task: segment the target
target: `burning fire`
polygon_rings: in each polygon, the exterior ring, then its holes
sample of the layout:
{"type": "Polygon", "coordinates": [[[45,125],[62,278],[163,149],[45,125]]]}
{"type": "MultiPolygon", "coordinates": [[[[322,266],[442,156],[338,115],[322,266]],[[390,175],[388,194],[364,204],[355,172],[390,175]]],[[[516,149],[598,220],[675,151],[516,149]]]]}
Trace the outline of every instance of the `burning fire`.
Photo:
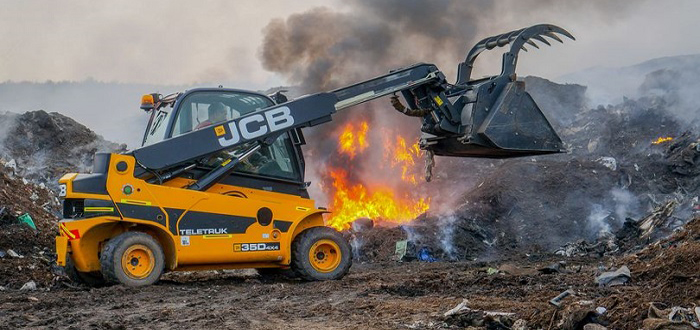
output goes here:
{"type": "Polygon", "coordinates": [[[397,166],[401,168],[401,179],[406,182],[416,185],[418,184],[417,173],[411,173],[416,164],[416,160],[422,153],[417,142],[407,148],[406,140],[397,134],[396,138],[396,142],[391,151],[391,168],[397,167],[397,166]]]}
{"type": "Polygon", "coordinates": [[[352,123],[349,123],[344,127],[342,132],[339,137],[339,151],[343,154],[347,154],[352,160],[359,151],[359,153],[363,152],[369,145],[366,138],[369,127],[367,122],[363,121],[358,126],[356,130],[355,127],[352,123]]]}
{"type": "Polygon", "coordinates": [[[671,137],[660,137],[651,143],[654,145],[656,145],[673,140],[673,138],[671,137]]]}
{"type": "Polygon", "coordinates": [[[359,218],[367,218],[375,220],[382,220],[399,223],[411,221],[429,209],[430,199],[420,198],[416,201],[407,196],[398,196],[390,189],[386,187],[375,187],[371,193],[363,184],[352,184],[348,182],[347,173],[341,169],[330,169],[330,175],[333,180],[333,187],[335,191],[331,206],[333,215],[328,224],[338,229],[348,228],[349,224],[359,218]]]}
{"type": "Polygon", "coordinates": [[[369,126],[367,121],[356,123],[347,123],[342,129],[338,139],[338,146],[336,157],[340,157],[340,164],[325,167],[326,184],[322,185],[329,196],[331,216],[328,220],[328,225],[340,229],[347,228],[350,223],[360,218],[366,218],[388,222],[401,223],[411,221],[430,208],[430,199],[417,196],[415,187],[418,183],[417,164],[421,154],[418,144],[408,145],[405,138],[392,132],[385,131],[382,146],[383,163],[373,167],[375,176],[388,179],[377,183],[376,179],[358,178],[362,175],[348,175],[352,168],[363,168],[356,163],[376,159],[372,157],[355,158],[366,151],[370,143],[368,135],[369,126]],[[401,177],[400,181],[392,179],[401,177]]]}

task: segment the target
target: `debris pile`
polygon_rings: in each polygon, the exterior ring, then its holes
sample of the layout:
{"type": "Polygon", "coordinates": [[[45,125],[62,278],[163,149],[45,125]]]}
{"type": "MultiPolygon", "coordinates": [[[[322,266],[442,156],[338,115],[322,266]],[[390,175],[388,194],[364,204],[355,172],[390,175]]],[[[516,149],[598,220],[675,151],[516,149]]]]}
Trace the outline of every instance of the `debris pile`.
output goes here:
{"type": "Polygon", "coordinates": [[[92,163],[95,152],[120,152],[125,151],[126,145],[121,145],[107,141],[86,127],[70,118],[55,112],[48,113],[42,110],[20,114],[8,113],[0,114],[0,157],[22,177],[33,182],[42,183],[53,187],[60,176],[66,173],[79,171],[88,173],[92,167],[92,163]]]}
{"type": "Polygon", "coordinates": [[[45,288],[53,283],[53,275],[51,270],[55,262],[54,238],[57,233],[57,222],[62,211],[57,194],[57,181],[63,174],[73,172],[89,172],[95,152],[123,152],[126,146],[106,141],[86,127],[63,115],[40,110],[19,114],[5,113],[0,115],[0,194],[0,286],[9,289],[29,290],[33,288],[45,288]]]}
{"type": "MultiPolygon", "coordinates": [[[[450,212],[430,211],[410,224],[390,229],[381,229],[381,224],[372,229],[384,232],[376,238],[401,236],[395,241],[406,239],[415,245],[417,252],[424,248],[438,260],[483,260],[511,258],[515,255],[556,253],[560,255],[601,257],[607,254],[618,254],[637,249],[666,236],[682,226],[696,211],[700,186],[700,136],[697,129],[679,121],[668,109],[666,101],[659,97],[647,97],[636,100],[626,99],[620,105],[583,109],[585,88],[577,85],[558,85],[539,78],[529,78],[531,92],[538,102],[571,102],[554,107],[557,113],[569,111],[569,115],[553,115],[554,123],[569,146],[570,153],[565,154],[491,162],[478,160],[440,162],[437,167],[445,173],[460,173],[457,168],[470,167],[469,176],[480,179],[466,191],[450,212]],[[660,137],[670,137],[662,142],[654,143],[660,137]]],[[[358,251],[359,256],[384,260],[394,251],[394,246],[383,242],[371,242],[372,233],[361,234],[365,246],[385,246],[386,251],[358,251]]],[[[444,186],[446,181],[457,179],[437,174],[436,187],[444,186]]]]}
{"type": "Polygon", "coordinates": [[[43,287],[50,285],[53,279],[51,268],[55,259],[54,238],[57,232],[57,216],[60,209],[60,205],[56,194],[43,183],[36,184],[18,176],[13,166],[0,162],[0,286],[12,289],[31,288],[31,285],[25,286],[29,281],[34,281],[34,287],[38,286],[43,287]]]}

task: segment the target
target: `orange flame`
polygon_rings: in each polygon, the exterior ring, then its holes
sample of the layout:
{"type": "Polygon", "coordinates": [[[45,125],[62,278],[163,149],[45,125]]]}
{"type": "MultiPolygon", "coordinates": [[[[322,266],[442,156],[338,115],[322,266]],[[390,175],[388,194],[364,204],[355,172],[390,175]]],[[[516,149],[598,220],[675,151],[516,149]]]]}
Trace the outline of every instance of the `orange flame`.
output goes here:
{"type": "Polygon", "coordinates": [[[396,136],[396,143],[392,148],[393,148],[391,156],[391,167],[393,168],[399,166],[401,169],[401,179],[406,182],[416,185],[418,181],[416,173],[411,173],[416,166],[416,159],[420,157],[422,153],[417,142],[407,148],[406,140],[400,136],[396,136]]]}
{"type": "Polygon", "coordinates": [[[349,184],[346,172],[341,169],[330,169],[330,175],[333,180],[333,187],[335,191],[330,209],[333,213],[327,224],[339,230],[348,228],[350,223],[359,218],[367,218],[398,223],[402,223],[411,221],[429,209],[430,199],[421,198],[416,201],[408,196],[399,196],[387,187],[379,187],[370,192],[363,184],[349,184]]]}
{"type": "Polygon", "coordinates": [[[651,143],[654,145],[656,145],[673,140],[673,138],[671,137],[660,137],[651,143]]]}
{"type": "Polygon", "coordinates": [[[363,152],[369,145],[366,137],[368,130],[368,123],[364,121],[358,125],[357,130],[352,123],[348,123],[343,129],[339,137],[339,149],[340,153],[345,154],[351,158],[352,160],[358,152],[363,152]]]}
{"type": "MultiPolygon", "coordinates": [[[[343,169],[330,167],[325,169],[328,180],[323,186],[330,196],[330,209],[333,213],[329,218],[327,224],[338,229],[348,228],[350,223],[360,218],[367,218],[388,222],[401,223],[411,221],[429,209],[430,203],[430,198],[419,198],[415,196],[415,189],[402,185],[392,188],[385,184],[349,178],[344,165],[343,169]]],[[[400,174],[401,182],[413,185],[419,184],[415,173],[416,159],[422,154],[417,143],[408,147],[405,138],[396,135],[395,141],[385,136],[382,146],[384,150],[385,163],[389,163],[391,168],[377,167],[391,172],[381,174],[391,176],[400,174]]],[[[349,123],[344,126],[338,138],[338,153],[349,157],[349,161],[354,161],[355,156],[363,152],[369,145],[367,134],[369,129],[368,123],[364,121],[357,124],[349,123]]],[[[348,168],[352,168],[353,162],[348,162],[348,168]]]]}

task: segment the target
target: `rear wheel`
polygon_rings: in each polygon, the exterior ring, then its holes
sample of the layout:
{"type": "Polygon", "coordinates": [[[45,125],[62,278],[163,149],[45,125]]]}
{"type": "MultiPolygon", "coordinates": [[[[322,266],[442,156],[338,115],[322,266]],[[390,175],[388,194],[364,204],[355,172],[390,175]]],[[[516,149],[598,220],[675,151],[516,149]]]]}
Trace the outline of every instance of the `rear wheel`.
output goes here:
{"type": "Polygon", "coordinates": [[[75,265],[70,256],[67,256],[66,259],[65,272],[68,277],[73,283],[84,284],[93,287],[97,287],[105,285],[104,278],[100,272],[81,272],[76,269],[75,265]]]}
{"type": "Polygon", "coordinates": [[[100,259],[102,272],[106,280],[113,283],[121,283],[127,286],[139,286],[150,285],[158,281],[164,270],[164,255],[162,249],[159,244],[154,238],[147,234],[138,232],[126,232],[108,241],[104,248],[100,259]]]}
{"type": "Polygon", "coordinates": [[[303,232],[296,237],[292,245],[292,269],[304,279],[309,280],[332,280],[339,279],[346,275],[352,263],[351,252],[349,244],[341,234],[332,228],[324,227],[314,227],[303,232]]]}

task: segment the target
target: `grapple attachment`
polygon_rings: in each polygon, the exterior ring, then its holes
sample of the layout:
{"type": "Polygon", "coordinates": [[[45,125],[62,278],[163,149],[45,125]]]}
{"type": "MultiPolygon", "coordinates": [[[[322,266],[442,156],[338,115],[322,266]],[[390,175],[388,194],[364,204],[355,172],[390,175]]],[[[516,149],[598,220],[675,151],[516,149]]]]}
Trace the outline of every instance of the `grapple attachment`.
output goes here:
{"type": "Polygon", "coordinates": [[[527,45],[539,48],[536,42],[540,42],[545,45],[551,45],[547,38],[561,42],[561,38],[557,34],[574,39],[569,32],[557,26],[542,24],[483,39],[470,50],[465,61],[459,64],[457,80],[456,84],[438,83],[402,91],[410,109],[431,113],[423,117],[423,121],[421,145],[423,149],[431,151],[436,155],[470,157],[503,158],[564,152],[562,141],[529,93],[525,91],[525,84],[521,81],[517,81],[515,71],[518,53],[527,45]],[[499,75],[476,80],[470,80],[473,63],[482,51],[510,45],[510,50],[503,54],[502,70],[499,75]]]}

